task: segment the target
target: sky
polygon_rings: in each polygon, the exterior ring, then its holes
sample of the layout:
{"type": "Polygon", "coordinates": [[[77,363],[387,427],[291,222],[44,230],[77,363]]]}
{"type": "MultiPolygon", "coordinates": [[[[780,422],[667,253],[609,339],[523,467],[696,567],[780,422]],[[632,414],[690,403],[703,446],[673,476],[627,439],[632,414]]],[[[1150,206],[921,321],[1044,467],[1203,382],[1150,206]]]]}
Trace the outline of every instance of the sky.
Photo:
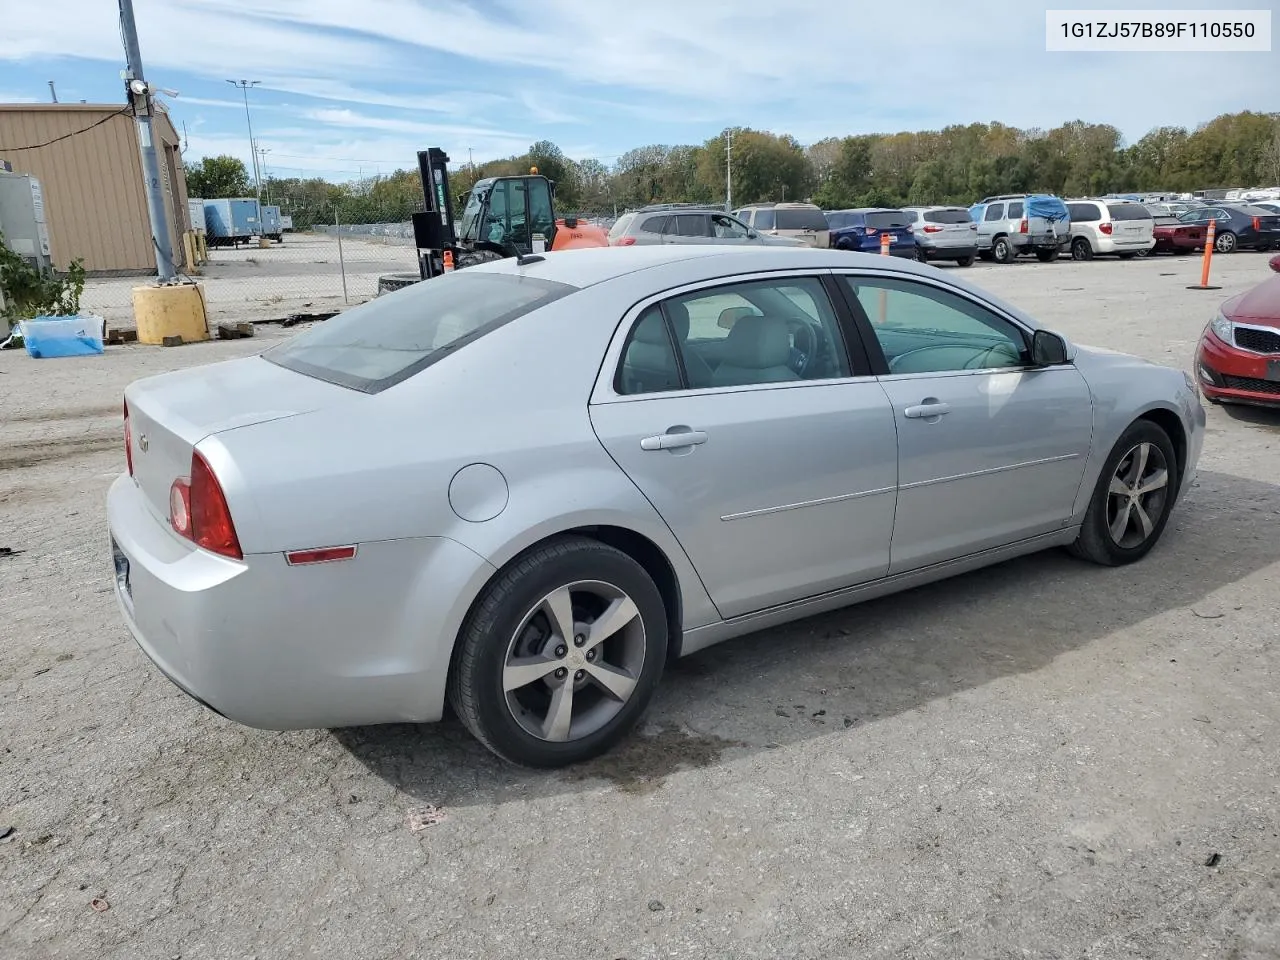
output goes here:
{"type": "MultiPolygon", "coordinates": [[[[440,145],[455,163],[521,154],[536,140],[552,140],[574,159],[594,157],[609,165],[629,148],[654,143],[700,143],[732,125],[789,133],[805,144],[828,136],[927,129],[982,120],[1047,129],[1073,119],[1114,124],[1130,143],[1158,125],[1195,126],[1227,111],[1280,109],[1280,53],[1046,53],[1045,9],[1095,8],[1100,3],[1030,0],[600,0],[134,0],[146,77],[179,94],[164,100],[186,142],[185,159],[227,153],[251,163],[242,90],[226,80],[259,80],[249,95],[254,134],[276,176],[321,175],[338,181],[414,167],[417,149],[440,145]]],[[[0,102],[50,100],[49,79],[61,101],[122,102],[124,56],[114,0],[0,0],[0,102]]],[[[1126,8],[1211,7],[1211,0],[1123,0],[1126,8]]],[[[1237,0],[1235,6],[1267,8],[1276,0],[1237,0]]]]}

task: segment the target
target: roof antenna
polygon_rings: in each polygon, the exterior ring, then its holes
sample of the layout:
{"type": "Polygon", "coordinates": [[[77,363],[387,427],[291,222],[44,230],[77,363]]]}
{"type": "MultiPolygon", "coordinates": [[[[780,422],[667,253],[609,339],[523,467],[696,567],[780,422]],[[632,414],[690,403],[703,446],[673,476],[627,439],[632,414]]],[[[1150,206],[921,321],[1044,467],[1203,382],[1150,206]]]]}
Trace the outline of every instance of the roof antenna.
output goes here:
{"type": "Polygon", "coordinates": [[[523,266],[544,261],[545,257],[535,254],[518,254],[516,259],[519,266],[523,266]]]}

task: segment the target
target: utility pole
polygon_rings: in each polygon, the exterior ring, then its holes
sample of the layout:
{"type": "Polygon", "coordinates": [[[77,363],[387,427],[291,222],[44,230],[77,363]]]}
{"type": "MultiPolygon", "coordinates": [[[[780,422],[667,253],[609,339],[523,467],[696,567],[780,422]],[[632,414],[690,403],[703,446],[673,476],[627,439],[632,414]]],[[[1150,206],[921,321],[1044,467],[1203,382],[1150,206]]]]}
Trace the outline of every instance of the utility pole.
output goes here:
{"type": "Polygon", "coordinates": [[[474,163],[472,157],[472,147],[468,147],[468,165],[474,179],[474,174],[475,170],[474,163]]]}
{"type": "Polygon", "coordinates": [[[261,147],[257,149],[261,157],[261,163],[260,168],[265,185],[266,193],[266,201],[269,206],[271,202],[269,174],[267,172],[267,162],[266,155],[271,152],[270,148],[261,147]]]}
{"type": "Polygon", "coordinates": [[[261,201],[261,179],[256,145],[252,129],[247,92],[249,88],[259,85],[260,81],[254,80],[229,80],[225,81],[235,86],[239,86],[242,90],[244,101],[255,183],[256,194],[260,204],[261,201]]]}
{"type": "Polygon", "coordinates": [[[119,0],[120,24],[127,55],[126,92],[135,117],[139,137],[148,208],[159,281],[164,284],[174,279],[175,274],[172,245],[166,213],[152,123],[154,111],[154,102],[150,87],[145,80],[134,16],[132,0],[119,0]]]}
{"type": "Polygon", "coordinates": [[[52,79],[47,82],[51,92],[52,103],[56,104],[59,102],[57,96],[56,92],[55,83],[52,79]]]}
{"type": "Polygon", "coordinates": [[[727,211],[732,211],[732,187],[731,168],[732,144],[733,130],[726,130],[726,205],[727,211]]]}

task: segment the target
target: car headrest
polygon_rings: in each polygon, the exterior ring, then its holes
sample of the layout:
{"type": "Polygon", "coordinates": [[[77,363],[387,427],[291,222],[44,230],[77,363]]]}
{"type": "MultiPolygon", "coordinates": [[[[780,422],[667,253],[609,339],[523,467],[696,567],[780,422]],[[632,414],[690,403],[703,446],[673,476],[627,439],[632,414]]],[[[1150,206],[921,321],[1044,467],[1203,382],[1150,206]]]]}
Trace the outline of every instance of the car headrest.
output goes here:
{"type": "Polygon", "coordinates": [[[790,337],[786,321],[776,317],[753,315],[738,317],[726,339],[721,362],[725,365],[750,369],[763,369],[787,365],[791,348],[790,337]]]}

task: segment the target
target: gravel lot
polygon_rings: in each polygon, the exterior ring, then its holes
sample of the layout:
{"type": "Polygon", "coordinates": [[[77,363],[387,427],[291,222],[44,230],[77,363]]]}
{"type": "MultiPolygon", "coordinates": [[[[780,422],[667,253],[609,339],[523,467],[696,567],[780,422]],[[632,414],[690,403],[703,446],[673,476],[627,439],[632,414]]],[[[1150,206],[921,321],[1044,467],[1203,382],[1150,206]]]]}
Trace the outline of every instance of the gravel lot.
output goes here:
{"type": "MultiPolygon", "coordinates": [[[[0,828],[16,828],[0,845],[0,956],[16,958],[436,958],[861,957],[1275,958],[1280,955],[1280,645],[1275,613],[1280,554],[1280,413],[1212,407],[1199,480],[1151,557],[1132,568],[1103,570],[1052,552],[733,642],[692,657],[669,672],[642,733],[606,759],[567,773],[533,773],[499,764],[454,724],[275,734],[240,728],[199,707],[158,674],[125,632],[112,596],[103,504],[108,483],[123,467],[118,406],[124,384],[142,375],[253,352],[291,331],[265,325],[256,339],[171,348],[117,347],[101,358],[35,362],[18,352],[0,352],[0,545],[23,553],[0,558],[0,828]],[[430,803],[445,819],[413,831],[410,817],[430,803]]],[[[1245,253],[1214,259],[1217,293],[1188,291],[1200,268],[1192,258],[975,266],[965,273],[1076,339],[1188,368],[1195,340],[1217,302],[1267,276],[1266,257],[1245,253]]]]}

